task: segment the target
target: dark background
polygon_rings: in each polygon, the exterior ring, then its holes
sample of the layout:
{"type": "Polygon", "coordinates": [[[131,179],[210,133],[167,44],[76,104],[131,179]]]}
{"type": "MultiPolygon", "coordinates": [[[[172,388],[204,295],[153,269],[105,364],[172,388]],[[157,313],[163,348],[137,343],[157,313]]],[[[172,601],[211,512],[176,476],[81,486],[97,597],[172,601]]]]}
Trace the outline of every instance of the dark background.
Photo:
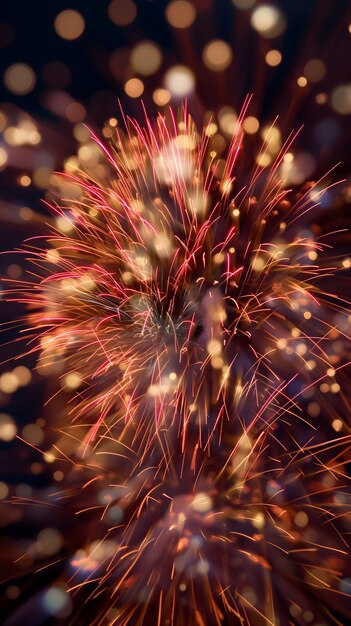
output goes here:
{"type": "MultiPolygon", "coordinates": [[[[125,112],[142,120],[143,115],[140,100],[126,96],[123,84],[136,75],[129,63],[130,50],[142,40],[153,40],[162,50],[162,64],[154,75],[143,77],[144,91],[142,97],[151,118],[158,110],[152,96],[155,89],[162,87],[165,73],[171,66],[181,64],[190,68],[196,79],[196,89],[189,97],[189,108],[199,124],[209,110],[215,117],[222,107],[231,106],[238,112],[246,94],[254,93],[249,115],[256,116],[262,125],[271,122],[279,114],[279,125],[283,136],[304,125],[296,142],[296,152],[312,155],[314,163],[313,177],[317,177],[339,162],[334,179],[349,178],[351,164],[350,145],[350,115],[339,114],[331,105],[331,95],[337,86],[351,82],[351,7],[350,0],[282,0],[270,3],[280,8],[286,18],[286,28],[278,38],[264,39],[252,27],[249,20],[253,9],[262,3],[257,0],[252,10],[238,10],[230,0],[193,0],[198,15],[190,29],[174,29],[164,17],[168,0],[134,0],[138,11],[135,20],[127,26],[116,26],[108,16],[109,2],[105,0],[37,1],[27,2],[15,0],[0,3],[0,111],[6,116],[6,124],[0,136],[0,145],[7,153],[7,162],[0,171],[0,217],[1,249],[6,252],[19,247],[24,239],[46,232],[50,217],[41,199],[47,196],[51,177],[36,182],[35,172],[40,166],[52,171],[61,170],[66,159],[76,153],[78,144],[75,134],[76,124],[84,123],[99,133],[110,116],[120,119],[119,99],[125,112]],[[233,63],[223,72],[211,72],[202,61],[202,51],[207,42],[219,38],[227,41],[233,49],[233,63]],[[21,61],[34,69],[36,85],[27,95],[16,95],[6,88],[3,78],[8,67],[21,61]],[[53,25],[56,16],[64,9],[75,9],[85,19],[85,30],[77,40],[67,41],[58,36],[53,25]],[[41,137],[37,145],[8,145],[4,133],[9,125],[15,126],[23,116],[33,122],[41,137]],[[58,91],[84,106],[84,115],[80,122],[73,122],[63,115],[55,114],[46,103],[58,91]],[[327,71],[322,81],[300,88],[296,82],[307,62],[316,58],[324,62],[327,71]],[[276,67],[267,67],[264,56],[272,48],[282,52],[282,62],[276,67]],[[111,54],[123,50],[119,71],[111,71],[111,54]],[[48,63],[60,62],[60,71],[48,70],[48,63]],[[326,93],[326,103],[318,104],[315,97],[326,93]],[[21,181],[22,176],[30,176],[30,185],[24,186],[21,181]]],[[[0,374],[11,373],[18,364],[31,371],[31,384],[18,385],[13,392],[0,386],[0,413],[10,417],[20,437],[24,438],[23,427],[34,423],[42,432],[33,448],[16,439],[0,440],[0,480],[3,494],[23,498],[30,497],[34,488],[45,488],[53,482],[53,471],[60,471],[60,465],[48,463],[37,450],[48,451],[54,438],[53,431],[41,429],[62,410],[66,401],[64,397],[44,409],[44,402],[55,390],[55,383],[34,370],[36,356],[25,355],[19,331],[24,324],[15,322],[25,313],[21,305],[2,302],[3,333],[0,374]]],[[[13,561],[26,547],[24,524],[18,509],[0,508],[0,524],[5,539],[0,544],[0,568],[13,561]],[[16,540],[14,549],[9,547],[12,535],[16,540]]],[[[2,288],[7,289],[7,278],[20,277],[25,271],[25,261],[14,254],[0,256],[2,288]]],[[[177,107],[181,101],[174,97],[170,103],[177,107]]],[[[340,217],[335,213],[335,225],[340,224],[340,217]]]]}

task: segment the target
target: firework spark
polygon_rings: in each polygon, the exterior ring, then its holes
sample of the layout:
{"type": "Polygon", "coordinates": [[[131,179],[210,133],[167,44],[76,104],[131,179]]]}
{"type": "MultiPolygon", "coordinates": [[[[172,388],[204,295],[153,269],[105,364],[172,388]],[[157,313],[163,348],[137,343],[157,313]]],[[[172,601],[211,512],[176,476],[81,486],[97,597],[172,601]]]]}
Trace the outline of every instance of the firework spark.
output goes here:
{"type": "Polygon", "coordinates": [[[270,147],[275,127],[267,134],[252,171],[238,175],[243,144],[242,123],[250,102],[246,99],[224,160],[213,148],[208,125],[200,134],[184,107],[178,120],[172,113],[142,127],[133,119],[124,119],[125,130],[118,128],[110,148],[94,138],[104,157],[95,172],[70,171],[55,180],[66,200],[50,205],[60,227],[45,238],[28,242],[26,251],[34,265],[33,278],[15,288],[17,299],[31,307],[28,351],[41,350],[39,368],[59,367],[66,386],[78,390],[69,408],[62,441],[73,438],[76,450],[68,456],[58,444],[57,453],[85,476],[72,479],[64,492],[50,496],[53,503],[71,502],[80,527],[62,576],[73,602],[72,623],[80,624],[91,606],[90,624],[197,626],[217,624],[327,624],[335,608],[351,616],[347,574],[350,564],[347,536],[350,528],[347,465],[350,445],[346,400],[341,391],[348,359],[335,359],[330,347],[335,337],[347,338],[348,302],[339,292],[335,275],[343,269],[324,235],[313,222],[331,185],[328,178],[290,189],[284,177],[294,133],[277,151],[272,164],[270,147]]]}

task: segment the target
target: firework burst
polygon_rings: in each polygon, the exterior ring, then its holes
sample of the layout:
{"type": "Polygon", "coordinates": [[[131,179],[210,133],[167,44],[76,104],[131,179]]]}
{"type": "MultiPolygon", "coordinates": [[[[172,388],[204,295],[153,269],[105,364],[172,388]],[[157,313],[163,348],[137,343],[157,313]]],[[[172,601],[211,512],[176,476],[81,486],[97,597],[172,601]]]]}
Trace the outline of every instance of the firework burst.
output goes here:
{"type": "Polygon", "coordinates": [[[90,624],[143,624],[205,626],[216,624],[327,624],[335,607],[350,615],[347,593],[349,511],[347,465],[349,458],[346,399],[341,394],[330,396],[342,386],[347,360],[332,358],[331,340],[347,336],[348,304],[339,292],[335,274],[341,268],[323,234],[313,222],[331,185],[327,179],[289,189],[283,176],[294,134],[289,137],[269,166],[269,133],[251,171],[239,176],[243,137],[241,127],[250,100],[245,101],[224,160],[213,148],[208,127],[200,134],[184,106],[178,121],[172,113],[142,127],[135,120],[125,119],[125,131],[118,128],[109,148],[95,138],[104,158],[97,172],[70,171],[56,180],[66,199],[50,206],[63,227],[46,238],[28,242],[26,253],[34,263],[33,279],[16,287],[16,298],[31,307],[29,351],[41,349],[39,368],[59,364],[64,378],[76,391],[65,424],[66,437],[75,437],[74,465],[84,468],[84,483],[68,485],[66,494],[53,495],[56,503],[69,496],[81,525],[73,556],[65,568],[64,578],[75,603],[72,622],[80,625],[91,605],[90,624]]]}

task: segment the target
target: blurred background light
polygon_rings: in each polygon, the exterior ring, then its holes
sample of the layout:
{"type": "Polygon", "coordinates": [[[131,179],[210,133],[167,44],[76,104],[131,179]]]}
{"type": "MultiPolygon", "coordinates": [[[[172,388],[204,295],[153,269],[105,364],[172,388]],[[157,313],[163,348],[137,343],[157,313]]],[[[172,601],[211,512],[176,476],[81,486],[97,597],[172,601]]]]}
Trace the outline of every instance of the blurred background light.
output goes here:
{"type": "Polygon", "coordinates": [[[232,58],[232,50],[230,46],[225,41],[217,39],[209,42],[205,47],[203,53],[203,59],[204,63],[210,70],[217,71],[222,71],[226,69],[230,65],[232,58]]]}
{"type": "Polygon", "coordinates": [[[312,59],[306,63],[304,67],[304,74],[309,82],[313,83],[317,83],[321,81],[325,77],[326,71],[326,67],[323,61],[319,59],[312,59]]]}
{"type": "Polygon", "coordinates": [[[108,15],[112,22],[119,26],[127,26],[131,24],[135,19],[137,15],[137,8],[135,4],[132,0],[112,0],[108,6],[108,15]]]}
{"type": "Polygon", "coordinates": [[[188,28],[194,23],[196,16],[196,10],[193,4],[186,0],[175,0],[169,3],[166,8],[166,17],[168,21],[173,27],[181,29],[188,28]]]}
{"type": "Polygon", "coordinates": [[[138,98],[143,94],[144,90],[144,85],[142,81],[137,78],[133,78],[128,80],[125,84],[124,88],[127,95],[132,98],[138,98]]]}
{"type": "Polygon", "coordinates": [[[195,79],[194,75],[191,70],[187,67],[182,65],[178,65],[171,68],[166,72],[164,81],[166,88],[170,91],[172,95],[179,97],[184,97],[190,94],[193,90],[195,86],[195,79]]]}
{"type": "Polygon", "coordinates": [[[62,38],[68,40],[75,40],[81,36],[85,28],[85,23],[84,19],[80,13],[75,10],[67,9],[58,14],[55,19],[54,24],[55,29],[57,34],[62,38]]]}
{"type": "Polygon", "coordinates": [[[139,74],[147,76],[155,73],[160,67],[162,60],[162,55],[159,46],[150,41],[142,41],[133,48],[130,59],[131,67],[139,74]]]}
{"type": "Polygon", "coordinates": [[[153,99],[156,105],[159,106],[164,106],[169,103],[171,98],[171,94],[169,90],[161,88],[157,89],[153,92],[153,99]]]}
{"type": "Polygon", "coordinates": [[[349,84],[343,84],[338,86],[332,91],[331,98],[331,104],[335,111],[343,115],[347,115],[351,113],[351,83],[349,84]]]}
{"type": "Polygon", "coordinates": [[[17,63],[10,66],[6,71],[4,77],[5,86],[6,86],[8,90],[14,94],[21,95],[26,95],[32,91],[36,82],[36,77],[32,68],[25,63],[17,63]]]}
{"type": "Polygon", "coordinates": [[[282,55],[280,51],[273,49],[269,51],[268,51],[265,57],[266,62],[268,66],[274,67],[278,66],[281,63],[282,59],[282,55]]]}
{"type": "MultiPolygon", "coordinates": [[[[7,442],[11,441],[15,437],[17,432],[17,428],[15,423],[11,416],[0,412],[0,440],[7,442]]],[[[6,393],[13,393],[16,389],[16,381],[10,380],[8,377],[4,379],[5,373],[0,379],[0,389],[6,393]]]]}
{"type": "Polygon", "coordinates": [[[274,38],[282,34],[285,29],[286,23],[286,19],[284,15],[276,6],[268,5],[259,5],[254,10],[251,16],[251,24],[264,38],[274,38]]]}

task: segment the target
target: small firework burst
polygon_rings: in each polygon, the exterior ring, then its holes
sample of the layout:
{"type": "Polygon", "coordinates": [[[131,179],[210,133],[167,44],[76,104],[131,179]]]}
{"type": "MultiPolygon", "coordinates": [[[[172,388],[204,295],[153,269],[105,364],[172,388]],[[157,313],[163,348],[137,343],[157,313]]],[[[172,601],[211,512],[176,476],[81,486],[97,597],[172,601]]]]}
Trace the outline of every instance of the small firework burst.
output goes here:
{"type": "Polygon", "coordinates": [[[224,161],[213,148],[207,126],[200,134],[184,107],[178,120],[172,115],[158,118],[154,127],[146,117],[145,128],[128,118],[108,148],[94,137],[104,157],[97,172],[70,171],[56,180],[65,191],[65,200],[51,205],[60,227],[42,242],[29,242],[27,249],[36,267],[34,280],[20,284],[18,299],[31,306],[30,321],[35,343],[28,350],[41,348],[39,368],[58,363],[67,386],[78,389],[67,418],[66,437],[74,427],[77,449],[72,460],[89,475],[83,489],[68,484],[67,492],[82,524],[77,549],[63,574],[75,606],[71,623],[84,623],[86,612],[92,610],[89,624],[199,626],[218,624],[324,624],[336,606],[350,616],[345,579],[350,565],[346,537],[349,527],[346,463],[349,458],[346,425],[347,405],[341,394],[331,400],[329,386],[340,387],[347,361],[331,359],[330,343],[336,332],[345,337],[348,323],[347,301],[340,296],[335,275],[340,266],[331,255],[328,242],[312,221],[331,185],[320,180],[298,189],[288,187],[283,177],[293,135],[289,137],[269,166],[269,134],[252,170],[239,177],[243,122],[249,101],[245,102],[224,161]]]}

